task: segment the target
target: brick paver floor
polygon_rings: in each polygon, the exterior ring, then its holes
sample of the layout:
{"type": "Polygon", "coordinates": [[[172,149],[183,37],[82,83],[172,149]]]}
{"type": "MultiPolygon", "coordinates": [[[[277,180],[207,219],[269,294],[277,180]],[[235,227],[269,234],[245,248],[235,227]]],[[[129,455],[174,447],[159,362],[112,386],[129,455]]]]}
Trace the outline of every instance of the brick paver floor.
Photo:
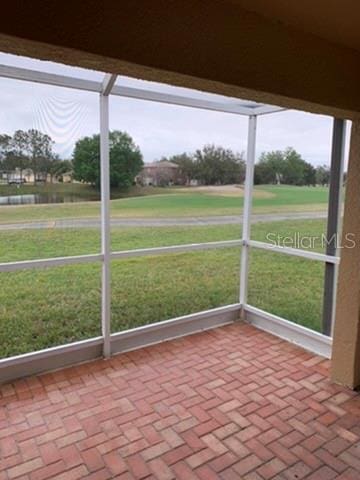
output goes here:
{"type": "Polygon", "coordinates": [[[250,326],[239,323],[117,356],[107,361],[101,360],[0,386],[0,480],[24,479],[39,480],[51,478],[69,480],[84,478],[100,480],[109,478],[128,479],[237,479],[258,480],[265,479],[300,480],[360,479],[360,395],[331,383],[328,375],[330,362],[250,326]]]}

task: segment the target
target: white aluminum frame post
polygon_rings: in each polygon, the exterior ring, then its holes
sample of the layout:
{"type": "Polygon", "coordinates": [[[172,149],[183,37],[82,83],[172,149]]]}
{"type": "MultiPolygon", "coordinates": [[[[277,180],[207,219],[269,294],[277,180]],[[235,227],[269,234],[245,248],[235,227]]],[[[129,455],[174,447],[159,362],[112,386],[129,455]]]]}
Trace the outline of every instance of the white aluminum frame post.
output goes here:
{"type": "Polygon", "coordinates": [[[106,358],[110,357],[111,353],[110,334],[111,336],[111,246],[110,201],[110,177],[109,132],[109,95],[115,83],[117,75],[106,75],[104,79],[102,91],[100,94],[100,162],[101,184],[101,245],[103,258],[102,265],[102,303],[101,313],[103,344],[103,356],[106,358]]]}
{"type": "Polygon", "coordinates": [[[251,227],[251,215],[254,180],[254,171],[256,147],[257,115],[250,115],[248,123],[247,157],[246,168],[244,193],[243,214],[242,243],[240,273],[240,289],[239,302],[241,306],[241,315],[243,319],[245,315],[244,307],[247,302],[248,279],[249,261],[249,246],[251,227]]]}
{"type": "MultiPolygon", "coordinates": [[[[332,148],[331,157],[331,170],[329,192],[328,214],[326,255],[331,256],[339,255],[339,243],[341,227],[341,214],[342,206],[341,202],[343,189],[344,157],[346,129],[346,121],[342,119],[334,118],[333,123],[332,148]]],[[[326,262],[325,267],[324,290],[323,306],[322,333],[331,336],[333,332],[336,302],[336,292],[338,272],[338,265],[326,262]]]]}

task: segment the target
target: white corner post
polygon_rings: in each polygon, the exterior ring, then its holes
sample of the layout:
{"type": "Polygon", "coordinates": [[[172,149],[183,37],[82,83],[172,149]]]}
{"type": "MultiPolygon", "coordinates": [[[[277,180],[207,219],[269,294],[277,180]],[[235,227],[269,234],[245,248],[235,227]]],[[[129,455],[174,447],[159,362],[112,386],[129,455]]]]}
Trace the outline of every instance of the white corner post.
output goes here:
{"type": "Polygon", "coordinates": [[[110,337],[111,333],[111,253],[110,208],[110,165],[109,142],[109,95],[116,80],[116,75],[111,75],[107,74],[104,79],[102,91],[100,94],[100,165],[101,187],[101,250],[103,258],[102,269],[102,281],[101,316],[103,344],[103,356],[106,358],[110,357],[111,353],[110,337]]]}
{"type": "Polygon", "coordinates": [[[241,316],[243,319],[245,314],[244,307],[247,302],[248,281],[249,259],[249,246],[251,226],[251,220],[252,198],[254,182],[255,149],[256,147],[256,135],[257,115],[249,115],[248,131],[247,150],[246,169],[244,195],[243,214],[242,241],[241,261],[240,272],[240,292],[239,301],[241,308],[241,316]]]}
{"type": "MultiPolygon", "coordinates": [[[[341,203],[343,187],[344,155],[346,126],[346,121],[338,118],[334,118],[333,125],[331,160],[330,179],[328,209],[326,244],[326,255],[335,256],[339,256],[339,235],[341,227],[341,213],[342,207],[341,203]]],[[[336,300],[336,287],[338,272],[338,265],[326,262],[325,267],[323,305],[322,333],[329,336],[332,334],[335,312],[336,300]]]]}

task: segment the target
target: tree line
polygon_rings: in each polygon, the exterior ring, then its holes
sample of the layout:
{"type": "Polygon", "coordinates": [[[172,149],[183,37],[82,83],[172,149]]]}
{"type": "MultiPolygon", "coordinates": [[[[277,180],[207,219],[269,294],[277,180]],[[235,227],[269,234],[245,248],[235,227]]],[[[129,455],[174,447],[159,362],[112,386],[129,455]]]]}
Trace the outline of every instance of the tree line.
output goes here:
{"type": "MultiPolygon", "coordinates": [[[[212,145],[205,145],[202,150],[198,150],[193,154],[184,153],[161,159],[178,164],[189,183],[194,180],[201,184],[211,185],[216,184],[244,183],[246,165],[243,153],[235,153],[231,150],[212,145]]],[[[254,174],[254,184],[282,184],[302,186],[328,185],[330,180],[330,169],[326,164],[316,167],[305,161],[294,148],[289,147],[282,151],[263,152],[255,165],[254,174]]]]}
{"type": "Polygon", "coordinates": [[[211,144],[207,144],[201,149],[196,150],[193,154],[184,153],[179,155],[175,155],[168,157],[163,157],[160,162],[166,160],[176,164],[179,166],[182,174],[185,178],[187,185],[194,181],[203,185],[222,185],[238,183],[244,183],[246,165],[243,153],[234,152],[230,149],[226,149],[222,147],[211,144]]]}
{"type": "MultiPolygon", "coordinates": [[[[100,134],[83,137],[76,142],[71,160],[62,160],[53,150],[54,142],[50,136],[35,129],[15,131],[13,135],[0,134],[0,170],[5,173],[11,173],[18,169],[21,175],[24,170],[28,169],[32,170],[35,181],[40,178],[46,180],[48,175],[52,178],[72,170],[74,180],[88,183],[99,189],[100,183],[100,134]]],[[[190,184],[194,182],[205,185],[244,183],[246,165],[243,154],[210,143],[192,153],[185,153],[161,158],[159,162],[168,161],[177,164],[185,183],[190,184]]],[[[304,160],[294,148],[289,147],[282,151],[263,152],[255,165],[254,184],[329,185],[330,169],[325,164],[316,168],[304,160]]],[[[136,176],[140,173],[144,165],[142,152],[128,133],[115,130],[109,133],[110,159],[110,183],[113,188],[126,188],[132,185],[136,176]]]]}
{"type": "Polygon", "coordinates": [[[54,142],[49,135],[43,133],[36,129],[31,129],[27,130],[16,130],[13,135],[0,134],[0,170],[4,173],[10,174],[17,170],[19,171],[20,181],[25,170],[31,170],[35,181],[46,179],[48,175],[52,178],[62,175],[72,169],[72,165],[70,161],[60,159],[58,155],[54,153],[53,148],[54,142]]]}
{"type": "Polygon", "coordinates": [[[282,151],[279,150],[267,152],[263,152],[255,166],[254,181],[255,184],[282,184],[302,186],[328,185],[330,180],[330,168],[326,165],[322,165],[315,168],[312,164],[306,162],[294,148],[289,147],[282,151]]]}
{"type": "MultiPolygon", "coordinates": [[[[168,157],[162,157],[159,162],[169,161],[178,165],[184,182],[188,184],[193,180],[206,185],[242,183],[245,176],[245,162],[242,154],[235,153],[229,149],[213,145],[206,145],[200,150],[196,150],[192,155],[185,153],[168,157]]],[[[126,132],[112,131],[110,135],[110,181],[111,187],[125,188],[132,185],[136,176],[140,173],[144,165],[140,149],[126,132]]],[[[99,188],[100,176],[100,138],[98,134],[91,137],[86,137],[76,141],[73,157],[73,170],[75,180],[87,182],[99,188]]]]}

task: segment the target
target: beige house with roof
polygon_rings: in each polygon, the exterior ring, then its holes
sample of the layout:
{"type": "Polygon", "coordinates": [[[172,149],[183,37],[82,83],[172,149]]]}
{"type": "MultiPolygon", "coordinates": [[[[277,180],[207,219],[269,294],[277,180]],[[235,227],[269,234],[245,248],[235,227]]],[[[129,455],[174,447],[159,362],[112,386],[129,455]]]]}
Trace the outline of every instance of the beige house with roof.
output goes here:
{"type": "Polygon", "coordinates": [[[184,177],[181,172],[180,167],[176,164],[165,160],[163,161],[158,161],[151,163],[145,164],[142,170],[136,178],[136,183],[137,183],[143,186],[159,186],[180,185],[184,185],[186,181],[184,177]]]}

